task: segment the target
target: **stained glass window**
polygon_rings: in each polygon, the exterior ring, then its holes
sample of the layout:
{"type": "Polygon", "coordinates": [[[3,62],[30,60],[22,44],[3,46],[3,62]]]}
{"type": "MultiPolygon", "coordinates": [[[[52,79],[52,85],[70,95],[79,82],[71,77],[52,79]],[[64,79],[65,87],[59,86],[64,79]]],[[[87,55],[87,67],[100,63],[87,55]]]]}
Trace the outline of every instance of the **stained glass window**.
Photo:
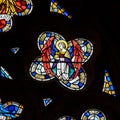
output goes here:
{"type": "Polygon", "coordinates": [[[120,93],[119,95],[120,87],[119,72],[120,68],[119,64],[119,44],[116,42],[119,38],[119,16],[118,9],[119,4],[115,3],[114,1],[107,6],[100,1],[70,0],[0,0],[0,68],[1,75],[0,78],[0,98],[2,98],[2,102],[0,105],[0,119],[6,120],[6,118],[18,120],[78,120],[82,119],[97,120],[105,119],[110,120],[119,120],[120,118],[119,110],[120,106],[120,93]],[[102,72],[106,67],[110,75],[106,76],[104,80],[102,72]],[[90,108],[98,108],[96,109],[88,109],[90,108]],[[95,15],[97,11],[97,16],[95,15]]]}
{"type": "Polygon", "coordinates": [[[21,48],[17,47],[14,47],[16,48],[11,48],[11,50],[15,55],[19,50],[21,48]]]}
{"type": "Polygon", "coordinates": [[[43,101],[45,107],[49,105],[52,101],[52,99],[50,98],[44,98],[43,101]]]}
{"type": "Polygon", "coordinates": [[[12,19],[10,15],[2,14],[0,14],[0,32],[6,32],[10,30],[12,26],[12,23],[13,25],[12,19]]]}
{"type": "Polygon", "coordinates": [[[1,77],[8,78],[9,79],[13,79],[5,69],[4,67],[0,66],[1,72],[1,77]]]}
{"type": "Polygon", "coordinates": [[[103,90],[102,91],[106,93],[111,95],[116,96],[115,90],[111,80],[111,78],[107,70],[104,70],[105,74],[104,75],[104,81],[103,90]]]}
{"type": "Polygon", "coordinates": [[[72,17],[69,13],[68,11],[67,11],[62,7],[61,6],[56,0],[52,0],[50,6],[50,12],[55,12],[66,16],[71,19],[72,17]]]}
{"type": "Polygon", "coordinates": [[[88,110],[87,110],[82,114],[81,119],[82,120],[106,120],[106,118],[103,112],[97,109],[90,109],[88,110]]]}
{"type": "Polygon", "coordinates": [[[1,0],[0,3],[0,9],[1,7],[0,12],[0,32],[6,32],[10,30],[12,26],[13,22],[12,24],[12,19],[13,15],[22,16],[30,14],[32,10],[33,6],[32,1],[30,0],[1,0]]]}
{"type": "Polygon", "coordinates": [[[19,117],[22,112],[24,107],[22,107],[24,106],[16,102],[10,101],[4,104],[0,103],[0,119],[3,120],[7,120],[19,117]]]}
{"type": "Polygon", "coordinates": [[[54,78],[54,77],[58,78],[61,84],[67,88],[73,90],[80,90],[85,86],[87,78],[86,72],[84,70],[81,66],[90,58],[93,52],[93,47],[92,43],[88,40],[81,38],[77,39],[67,42],[63,36],[59,34],[54,32],[47,31],[42,33],[41,33],[38,38],[38,47],[39,49],[42,53],[41,57],[36,58],[32,63],[30,67],[30,74],[32,77],[33,78],[40,81],[47,81],[54,78]]]}

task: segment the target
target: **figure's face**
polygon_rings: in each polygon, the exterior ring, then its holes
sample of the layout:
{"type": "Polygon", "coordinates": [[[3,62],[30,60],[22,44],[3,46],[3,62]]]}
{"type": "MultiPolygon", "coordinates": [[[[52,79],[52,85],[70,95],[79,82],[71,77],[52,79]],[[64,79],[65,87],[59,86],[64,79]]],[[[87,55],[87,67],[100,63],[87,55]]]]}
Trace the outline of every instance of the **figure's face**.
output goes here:
{"type": "Polygon", "coordinates": [[[65,48],[65,44],[62,42],[63,43],[59,43],[59,45],[58,45],[61,50],[64,48],[65,48]]]}

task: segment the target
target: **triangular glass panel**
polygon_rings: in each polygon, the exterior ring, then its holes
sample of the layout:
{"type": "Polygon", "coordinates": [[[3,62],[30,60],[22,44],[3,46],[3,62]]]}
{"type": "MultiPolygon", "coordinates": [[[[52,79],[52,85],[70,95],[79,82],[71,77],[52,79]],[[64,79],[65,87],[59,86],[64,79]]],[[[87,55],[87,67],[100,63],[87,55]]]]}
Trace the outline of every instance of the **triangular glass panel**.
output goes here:
{"type": "Polygon", "coordinates": [[[103,90],[102,91],[111,95],[116,96],[115,90],[110,77],[109,72],[108,74],[107,70],[103,71],[105,72],[104,77],[104,81],[103,90]]]}
{"type": "Polygon", "coordinates": [[[14,47],[16,48],[11,48],[11,50],[15,55],[19,50],[21,48],[17,47],[14,47]]]}
{"type": "Polygon", "coordinates": [[[1,77],[8,78],[9,79],[13,79],[5,69],[6,68],[4,68],[1,66],[0,65],[1,71],[1,77]]]}
{"type": "Polygon", "coordinates": [[[52,101],[52,99],[50,98],[44,98],[43,101],[45,106],[49,105],[52,101]]]}
{"type": "Polygon", "coordinates": [[[52,0],[50,6],[50,12],[55,12],[66,16],[71,19],[72,17],[65,9],[60,6],[56,0],[52,0]]]}

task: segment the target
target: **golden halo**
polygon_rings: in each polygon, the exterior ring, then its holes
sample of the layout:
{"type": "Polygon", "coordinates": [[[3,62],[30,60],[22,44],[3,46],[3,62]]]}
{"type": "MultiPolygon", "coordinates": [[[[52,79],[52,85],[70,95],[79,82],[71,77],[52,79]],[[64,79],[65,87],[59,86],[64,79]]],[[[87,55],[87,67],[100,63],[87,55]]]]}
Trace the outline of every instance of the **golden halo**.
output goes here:
{"type": "Polygon", "coordinates": [[[60,50],[59,43],[64,43],[67,50],[68,46],[68,45],[66,41],[64,40],[58,40],[56,43],[56,47],[59,51],[60,50]]]}

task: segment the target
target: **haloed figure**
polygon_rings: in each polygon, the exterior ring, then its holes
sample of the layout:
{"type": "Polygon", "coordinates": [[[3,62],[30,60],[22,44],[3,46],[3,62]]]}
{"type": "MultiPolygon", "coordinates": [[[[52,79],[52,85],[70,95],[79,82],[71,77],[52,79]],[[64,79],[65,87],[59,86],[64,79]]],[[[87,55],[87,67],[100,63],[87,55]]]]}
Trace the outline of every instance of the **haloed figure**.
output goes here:
{"type": "Polygon", "coordinates": [[[56,48],[58,49],[58,53],[57,51],[54,57],[55,59],[55,61],[52,67],[53,72],[56,74],[59,79],[68,80],[72,77],[75,71],[75,70],[72,64],[70,55],[68,49],[68,45],[66,41],[64,40],[60,40],[56,42],[56,48]]]}

